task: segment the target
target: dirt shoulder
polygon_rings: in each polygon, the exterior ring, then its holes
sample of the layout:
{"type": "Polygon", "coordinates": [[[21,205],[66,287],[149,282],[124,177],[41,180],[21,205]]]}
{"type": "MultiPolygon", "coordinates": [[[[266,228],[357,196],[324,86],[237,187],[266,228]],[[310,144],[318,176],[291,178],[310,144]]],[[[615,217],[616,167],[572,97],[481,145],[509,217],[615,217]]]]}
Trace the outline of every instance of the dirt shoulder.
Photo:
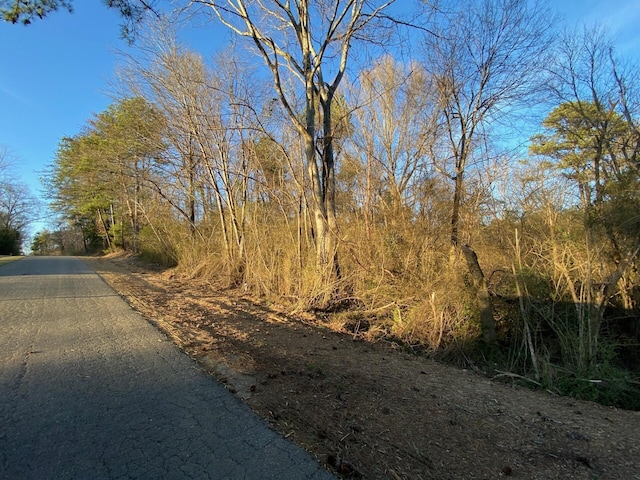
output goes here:
{"type": "Polygon", "coordinates": [[[90,265],[138,311],[152,322],[275,428],[314,455],[319,461],[344,478],[388,479],[491,479],[506,476],[524,479],[613,479],[640,480],[640,412],[625,411],[520,388],[405,353],[385,344],[370,344],[348,334],[334,332],[309,319],[291,317],[241,297],[215,291],[207,286],[175,278],[170,272],[153,272],[123,258],[89,259],[90,265]]]}

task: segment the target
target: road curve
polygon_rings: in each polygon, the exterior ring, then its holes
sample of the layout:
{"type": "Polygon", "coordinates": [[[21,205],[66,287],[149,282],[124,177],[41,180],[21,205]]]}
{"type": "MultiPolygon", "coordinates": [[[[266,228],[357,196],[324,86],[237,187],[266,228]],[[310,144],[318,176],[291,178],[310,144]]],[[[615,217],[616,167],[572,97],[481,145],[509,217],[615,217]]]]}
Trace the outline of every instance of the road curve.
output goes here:
{"type": "Polygon", "coordinates": [[[248,408],[205,373],[162,334],[137,313],[80,260],[69,257],[29,257],[0,267],[0,479],[7,479],[274,479],[302,479],[325,480],[334,478],[303,451],[273,431],[248,408]]]}

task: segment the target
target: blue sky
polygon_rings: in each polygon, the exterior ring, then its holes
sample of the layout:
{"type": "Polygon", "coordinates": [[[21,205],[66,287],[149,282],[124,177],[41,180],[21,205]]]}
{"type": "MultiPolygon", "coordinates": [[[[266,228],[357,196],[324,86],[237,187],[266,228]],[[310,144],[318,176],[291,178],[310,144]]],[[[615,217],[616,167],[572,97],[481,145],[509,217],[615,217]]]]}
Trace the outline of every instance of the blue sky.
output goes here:
{"type": "Polygon", "coordinates": [[[61,11],[42,21],[37,21],[27,27],[0,22],[0,144],[8,148],[15,158],[15,173],[37,195],[42,188],[39,181],[40,172],[53,160],[58,143],[62,137],[76,134],[92,113],[104,110],[111,100],[105,95],[108,80],[114,69],[115,58],[111,53],[113,46],[126,46],[125,42],[120,40],[119,20],[115,13],[106,9],[99,0],[78,0],[73,16],[61,11]]]}
{"type": "MultiPolygon", "coordinates": [[[[0,22],[0,144],[10,150],[17,160],[15,174],[37,194],[42,190],[39,180],[40,173],[52,162],[61,137],[76,135],[92,114],[103,111],[112,101],[108,94],[110,81],[116,62],[114,49],[127,49],[127,45],[120,37],[120,21],[116,13],[105,8],[100,0],[75,0],[75,13],[58,12],[27,27],[0,22]]],[[[559,0],[555,5],[570,22],[605,22],[617,38],[619,51],[640,56],[640,0],[559,0]]],[[[202,54],[212,53],[205,50],[202,54]]]]}

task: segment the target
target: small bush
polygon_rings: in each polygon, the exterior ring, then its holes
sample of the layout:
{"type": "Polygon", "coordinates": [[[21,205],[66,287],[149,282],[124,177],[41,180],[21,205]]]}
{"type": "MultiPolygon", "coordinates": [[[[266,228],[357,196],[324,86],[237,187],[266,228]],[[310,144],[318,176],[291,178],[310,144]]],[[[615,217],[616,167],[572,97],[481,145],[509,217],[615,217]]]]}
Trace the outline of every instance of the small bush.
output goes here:
{"type": "Polygon", "coordinates": [[[557,378],[552,387],[561,394],[580,399],[596,402],[604,405],[633,410],[640,410],[640,385],[636,382],[632,381],[628,372],[614,368],[608,367],[603,369],[591,378],[580,378],[575,376],[567,375],[557,378]]]}

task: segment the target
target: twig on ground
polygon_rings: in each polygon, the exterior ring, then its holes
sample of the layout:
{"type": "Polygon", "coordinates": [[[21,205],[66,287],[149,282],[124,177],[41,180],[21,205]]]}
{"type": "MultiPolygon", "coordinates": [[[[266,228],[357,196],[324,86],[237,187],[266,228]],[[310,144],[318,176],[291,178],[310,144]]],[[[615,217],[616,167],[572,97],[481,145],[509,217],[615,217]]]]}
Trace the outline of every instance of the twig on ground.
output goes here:
{"type": "Polygon", "coordinates": [[[494,381],[496,378],[503,377],[516,378],[524,380],[534,384],[541,387],[542,386],[539,382],[521,375],[515,373],[509,372],[505,372],[497,370],[500,373],[492,378],[494,381]]]}

